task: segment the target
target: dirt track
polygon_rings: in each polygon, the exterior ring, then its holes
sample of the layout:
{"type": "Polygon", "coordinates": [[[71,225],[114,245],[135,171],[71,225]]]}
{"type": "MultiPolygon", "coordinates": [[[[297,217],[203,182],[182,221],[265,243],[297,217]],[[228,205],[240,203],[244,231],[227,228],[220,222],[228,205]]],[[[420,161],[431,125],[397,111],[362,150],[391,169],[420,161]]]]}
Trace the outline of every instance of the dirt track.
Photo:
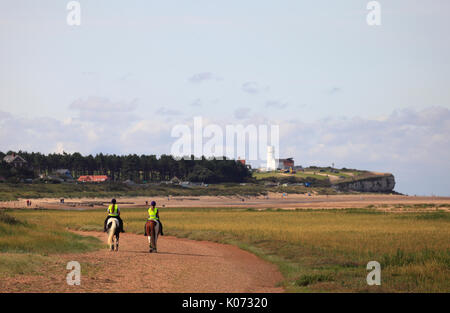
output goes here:
{"type": "MultiPolygon", "coordinates": [[[[104,249],[100,251],[80,254],[65,254],[59,255],[56,261],[44,267],[43,276],[18,276],[0,281],[0,292],[283,292],[283,288],[275,287],[282,278],[275,265],[270,264],[247,252],[233,246],[201,241],[195,241],[162,236],[158,242],[158,253],[148,253],[148,245],[146,236],[125,233],[121,235],[120,247],[119,252],[111,252],[104,249]],[[69,286],[66,282],[66,263],[73,260],[80,262],[82,269],[81,286],[69,286]]],[[[80,234],[94,236],[100,238],[106,242],[106,234],[97,232],[77,232],[80,234]]]]}

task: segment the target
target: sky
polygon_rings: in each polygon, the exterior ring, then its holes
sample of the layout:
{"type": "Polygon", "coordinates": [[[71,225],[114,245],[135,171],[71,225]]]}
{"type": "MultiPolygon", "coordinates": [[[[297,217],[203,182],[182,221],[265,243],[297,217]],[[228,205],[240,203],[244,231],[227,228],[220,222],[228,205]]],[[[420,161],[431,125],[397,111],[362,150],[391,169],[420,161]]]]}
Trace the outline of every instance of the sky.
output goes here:
{"type": "MultiPolygon", "coordinates": [[[[280,125],[279,156],[294,158],[296,165],[334,166],[393,173],[396,178],[396,191],[412,195],[450,195],[450,61],[450,2],[446,0],[419,1],[413,0],[380,0],[381,26],[369,26],[366,20],[368,1],[228,0],[139,1],[79,0],[82,24],[74,26],[67,25],[67,0],[0,0],[0,151],[21,150],[49,153],[53,152],[169,154],[175,139],[171,134],[175,125],[192,125],[194,117],[202,117],[204,125],[280,125]]],[[[250,162],[256,167],[264,163],[263,159],[250,162]]]]}

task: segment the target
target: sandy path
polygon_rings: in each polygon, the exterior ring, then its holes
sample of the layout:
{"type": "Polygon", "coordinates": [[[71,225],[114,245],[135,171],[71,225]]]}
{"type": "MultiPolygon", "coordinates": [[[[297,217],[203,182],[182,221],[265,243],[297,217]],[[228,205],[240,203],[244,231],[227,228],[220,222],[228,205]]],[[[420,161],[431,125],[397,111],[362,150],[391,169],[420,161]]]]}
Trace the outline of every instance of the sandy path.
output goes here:
{"type": "MultiPolygon", "coordinates": [[[[276,266],[264,261],[252,254],[233,246],[202,241],[195,241],[166,236],[161,236],[158,245],[158,253],[148,253],[148,247],[147,238],[142,235],[124,233],[121,237],[119,252],[111,252],[106,249],[89,253],[77,254],[66,254],[58,255],[57,261],[46,266],[42,276],[20,275],[0,281],[0,292],[283,292],[283,289],[274,286],[283,279],[276,266]],[[66,263],[73,260],[78,261],[81,265],[82,269],[81,286],[68,286],[66,282],[66,263]]],[[[97,237],[106,242],[106,234],[97,232],[78,232],[78,233],[97,237]]]]}

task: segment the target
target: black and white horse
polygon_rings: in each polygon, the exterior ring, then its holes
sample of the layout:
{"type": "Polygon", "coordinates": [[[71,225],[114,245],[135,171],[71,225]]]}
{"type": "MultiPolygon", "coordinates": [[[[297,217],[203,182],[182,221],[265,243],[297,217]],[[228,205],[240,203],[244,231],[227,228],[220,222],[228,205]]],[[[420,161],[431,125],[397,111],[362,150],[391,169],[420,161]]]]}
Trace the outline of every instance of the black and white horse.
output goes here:
{"type": "Polygon", "coordinates": [[[108,248],[112,251],[118,251],[119,243],[120,230],[119,227],[119,220],[116,218],[109,218],[107,224],[108,244],[108,248]]]}

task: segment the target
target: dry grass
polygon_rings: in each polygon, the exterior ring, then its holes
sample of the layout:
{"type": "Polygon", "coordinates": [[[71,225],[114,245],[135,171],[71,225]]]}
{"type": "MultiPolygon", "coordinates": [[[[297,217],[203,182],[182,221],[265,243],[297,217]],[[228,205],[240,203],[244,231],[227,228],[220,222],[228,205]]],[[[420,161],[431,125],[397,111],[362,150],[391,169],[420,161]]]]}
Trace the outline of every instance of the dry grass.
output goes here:
{"type": "Polygon", "coordinates": [[[38,224],[30,223],[26,214],[22,214],[19,219],[8,212],[0,211],[0,278],[11,276],[18,274],[35,274],[39,275],[39,269],[43,266],[47,266],[56,260],[50,255],[58,253],[90,251],[99,248],[101,244],[97,239],[77,235],[70,232],[61,225],[53,222],[51,219],[40,218],[38,224]]]}

